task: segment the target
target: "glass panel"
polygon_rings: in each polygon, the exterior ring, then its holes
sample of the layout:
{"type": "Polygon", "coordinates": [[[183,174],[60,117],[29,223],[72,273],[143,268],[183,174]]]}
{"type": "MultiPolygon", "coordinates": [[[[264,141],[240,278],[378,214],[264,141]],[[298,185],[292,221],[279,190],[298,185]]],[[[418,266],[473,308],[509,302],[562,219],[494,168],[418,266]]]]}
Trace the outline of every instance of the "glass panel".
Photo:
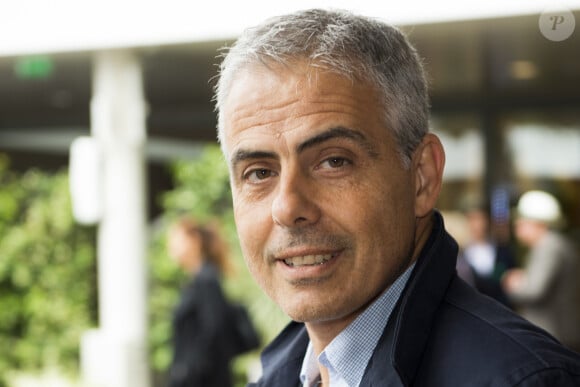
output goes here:
{"type": "Polygon", "coordinates": [[[554,177],[574,179],[580,178],[580,127],[568,127],[544,125],[537,123],[516,123],[508,129],[507,138],[510,150],[513,156],[513,162],[516,174],[523,177],[544,178],[550,178],[554,177]]]}
{"type": "Polygon", "coordinates": [[[477,114],[467,114],[441,114],[433,116],[431,121],[432,131],[439,136],[445,149],[446,159],[444,174],[444,183],[438,204],[438,208],[445,211],[459,211],[466,197],[482,197],[484,190],[483,184],[485,168],[485,150],[484,141],[477,114]]]}
{"type": "Polygon", "coordinates": [[[566,231],[572,235],[575,240],[580,241],[580,111],[573,109],[548,109],[539,111],[520,111],[507,114],[500,120],[504,138],[512,160],[513,170],[514,195],[518,196],[527,190],[538,189],[550,192],[560,201],[567,221],[566,231]]]}

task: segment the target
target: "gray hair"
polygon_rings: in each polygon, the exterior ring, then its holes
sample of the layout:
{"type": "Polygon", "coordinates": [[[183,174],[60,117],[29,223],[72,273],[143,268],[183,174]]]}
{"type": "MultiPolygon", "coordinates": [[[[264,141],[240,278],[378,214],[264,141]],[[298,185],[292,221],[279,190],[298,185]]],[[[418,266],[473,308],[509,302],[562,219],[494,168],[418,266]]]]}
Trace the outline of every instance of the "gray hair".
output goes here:
{"type": "Polygon", "coordinates": [[[426,79],[420,59],[414,49],[399,29],[374,19],[355,15],[345,11],[333,11],[312,9],[272,18],[260,25],[246,30],[224,55],[220,68],[218,81],[215,87],[215,107],[218,114],[218,140],[223,144],[223,105],[237,73],[242,69],[252,65],[274,63],[288,65],[297,60],[308,60],[311,66],[321,68],[357,81],[361,81],[375,86],[384,107],[384,123],[393,131],[404,164],[408,165],[412,154],[428,130],[429,110],[426,79]]]}

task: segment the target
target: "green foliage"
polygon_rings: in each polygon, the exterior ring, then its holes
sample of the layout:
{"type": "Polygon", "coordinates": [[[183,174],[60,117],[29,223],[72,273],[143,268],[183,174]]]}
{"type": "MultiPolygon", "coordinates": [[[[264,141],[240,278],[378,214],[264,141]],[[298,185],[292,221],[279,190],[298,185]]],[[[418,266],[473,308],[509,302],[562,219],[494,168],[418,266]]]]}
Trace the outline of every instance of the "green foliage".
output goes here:
{"type": "MultiPolygon", "coordinates": [[[[54,367],[73,373],[78,371],[80,334],[97,323],[97,306],[95,246],[95,229],[76,225],[72,219],[67,172],[47,173],[33,170],[20,174],[10,170],[7,158],[0,155],[0,387],[6,386],[1,377],[14,370],[34,371],[54,367]]],[[[165,235],[168,224],[178,216],[188,212],[201,221],[219,220],[223,234],[230,244],[234,274],[224,280],[224,287],[229,297],[245,304],[259,331],[265,344],[277,334],[287,319],[256,285],[249,275],[240,251],[234,222],[227,167],[218,146],[208,146],[197,160],[180,161],[171,166],[175,188],[159,198],[165,211],[163,216],[153,224],[149,254],[150,272],[150,348],[152,368],[160,374],[166,370],[171,359],[171,316],[181,287],[186,279],[184,275],[168,257],[166,252],[165,235]]],[[[259,350],[236,360],[234,368],[237,385],[245,385],[244,374],[250,362],[255,361],[259,350]]]]}
{"type": "Polygon", "coordinates": [[[49,174],[34,170],[19,174],[10,170],[7,158],[0,154],[0,378],[10,370],[37,370],[56,365],[69,371],[78,369],[78,349],[81,332],[95,324],[96,316],[94,230],[77,226],[72,219],[67,173],[63,172],[49,174]]]}
{"type": "MultiPolygon", "coordinates": [[[[165,234],[168,226],[175,217],[185,213],[190,214],[202,222],[217,219],[222,227],[223,234],[230,243],[232,263],[235,269],[234,275],[225,279],[224,288],[229,297],[246,305],[265,343],[270,341],[288,320],[256,285],[248,273],[239,248],[233,216],[230,184],[228,178],[228,169],[219,147],[212,145],[205,148],[198,160],[178,161],[172,166],[175,188],[162,196],[161,201],[165,214],[158,222],[153,233],[150,258],[151,276],[150,303],[151,318],[150,323],[150,343],[152,364],[155,370],[162,372],[167,369],[171,358],[170,338],[171,334],[170,318],[172,309],[177,301],[179,289],[185,279],[176,266],[167,256],[165,242],[165,234]]],[[[249,362],[254,360],[259,351],[237,360],[234,365],[236,379],[240,385],[244,385],[243,373],[249,362]]]]}

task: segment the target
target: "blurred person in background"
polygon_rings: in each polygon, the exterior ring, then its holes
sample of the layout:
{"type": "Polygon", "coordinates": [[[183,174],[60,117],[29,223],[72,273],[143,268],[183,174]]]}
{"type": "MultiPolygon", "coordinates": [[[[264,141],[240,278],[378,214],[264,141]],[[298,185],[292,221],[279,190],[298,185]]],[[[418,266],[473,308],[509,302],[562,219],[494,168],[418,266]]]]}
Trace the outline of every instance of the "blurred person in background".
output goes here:
{"type": "Polygon", "coordinates": [[[458,260],[458,274],[482,293],[491,297],[511,308],[510,303],[502,287],[501,280],[506,270],[515,268],[515,258],[510,246],[494,239],[491,235],[489,213],[485,205],[479,202],[474,202],[466,205],[464,212],[468,231],[468,239],[465,245],[461,248],[458,260]]]}
{"type": "Polygon", "coordinates": [[[515,233],[517,240],[529,249],[524,268],[511,270],[506,273],[503,279],[505,291],[523,316],[552,334],[566,345],[580,351],[580,317],[579,258],[573,244],[562,235],[557,229],[563,220],[560,204],[552,194],[541,191],[529,191],[522,195],[517,204],[517,218],[515,222],[515,233]]]}
{"type": "Polygon", "coordinates": [[[266,387],[359,386],[580,386],[580,356],[562,346],[550,335],[466,284],[456,275],[457,244],[445,229],[442,215],[434,208],[441,188],[445,156],[439,137],[429,132],[427,83],[419,56],[401,31],[381,21],[347,12],[315,9],[275,17],[244,32],[224,56],[216,89],[218,135],[229,167],[235,221],[245,262],[257,283],[292,320],[262,354],[263,374],[254,386],[266,387]]]}
{"type": "Polygon", "coordinates": [[[173,323],[173,360],[169,374],[169,387],[227,387],[232,385],[230,362],[234,349],[226,333],[231,323],[229,304],[224,294],[220,283],[222,276],[231,270],[227,246],[214,226],[200,225],[191,217],[182,217],[169,228],[167,239],[168,253],[191,278],[182,291],[180,300],[174,312],[173,323]]]}

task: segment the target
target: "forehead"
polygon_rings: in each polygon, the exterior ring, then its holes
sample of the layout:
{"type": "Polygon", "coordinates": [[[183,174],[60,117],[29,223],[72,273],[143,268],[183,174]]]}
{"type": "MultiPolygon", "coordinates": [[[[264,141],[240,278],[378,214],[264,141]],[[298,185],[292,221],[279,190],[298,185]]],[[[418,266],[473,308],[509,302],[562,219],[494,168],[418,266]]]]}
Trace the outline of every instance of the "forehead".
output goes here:
{"type": "Polygon", "coordinates": [[[306,128],[311,131],[317,129],[324,130],[334,126],[348,127],[365,131],[370,127],[383,126],[381,107],[375,89],[363,83],[301,63],[290,66],[277,66],[273,67],[255,66],[244,69],[237,74],[223,106],[224,140],[226,149],[231,150],[238,142],[251,138],[256,139],[262,136],[285,136],[306,128]]]}

